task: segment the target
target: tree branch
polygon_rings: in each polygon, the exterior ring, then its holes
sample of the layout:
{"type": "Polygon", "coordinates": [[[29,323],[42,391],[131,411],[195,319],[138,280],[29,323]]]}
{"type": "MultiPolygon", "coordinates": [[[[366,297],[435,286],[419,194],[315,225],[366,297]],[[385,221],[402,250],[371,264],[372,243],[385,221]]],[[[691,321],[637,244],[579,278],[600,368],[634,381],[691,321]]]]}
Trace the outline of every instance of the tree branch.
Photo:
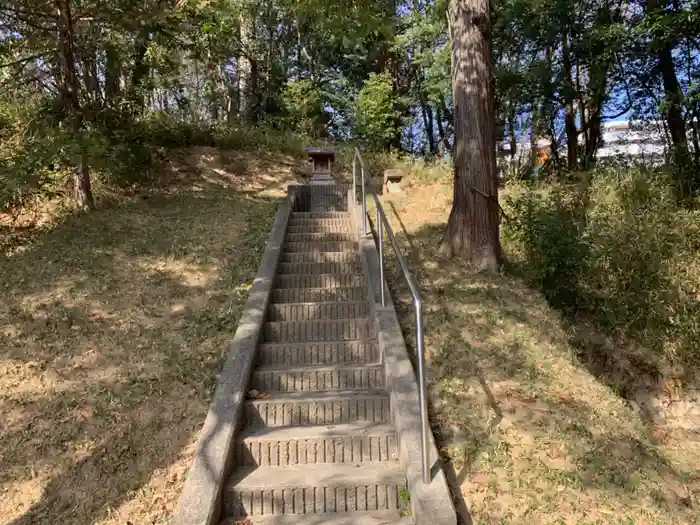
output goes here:
{"type": "MultiPolygon", "coordinates": [[[[0,64],[0,69],[22,64],[40,58],[44,57],[47,53],[42,52],[34,55],[9,62],[0,64]]],[[[52,54],[54,53],[49,53],[52,54]]]]}

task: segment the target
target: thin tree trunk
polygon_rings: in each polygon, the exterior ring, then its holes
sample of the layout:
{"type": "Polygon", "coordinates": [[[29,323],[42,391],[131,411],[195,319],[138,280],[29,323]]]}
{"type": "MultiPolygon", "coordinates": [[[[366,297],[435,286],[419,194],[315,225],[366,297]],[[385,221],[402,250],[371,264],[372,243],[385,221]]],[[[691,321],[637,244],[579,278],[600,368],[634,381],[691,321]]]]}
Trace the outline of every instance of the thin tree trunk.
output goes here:
{"type": "Polygon", "coordinates": [[[516,156],[517,152],[516,120],[516,115],[515,110],[509,111],[507,120],[509,141],[510,151],[510,157],[513,158],[516,156]]]}
{"type": "MultiPolygon", "coordinates": [[[[674,47],[673,36],[669,36],[663,41],[658,43],[659,47],[657,51],[658,63],[658,69],[660,73],[665,97],[664,112],[663,116],[671,139],[674,162],[680,167],[678,171],[681,196],[685,198],[687,190],[693,191],[696,181],[686,179],[696,175],[689,169],[689,152],[687,140],[686,125],[683,113],[683,92],[679,82],[673,55],[674,47]]],[[[661,16],[665,14],[666,2],[659,0],[648,0],[646,7],[646,13],[661,16]]]]}
{"type": "Polygon", "coordinates": [[[443,123],[443,117],[442,112],[439,106],[436,109],[436,123],[438,131],[439,138],[437,146],[439,154],[443,154],[446,148],[445,141],[445,131],[443,123]]]}
{"type": "Polygon", "coordinates": [[[146,61],[146,56],[151,38],[149,31],[147,29],[143,29],[137,38],[136,49],[133,58],[134,65],[131,76],[130,97],[135,109],[139,113],[143,113],[145,101],[144,90],[144,81],[148,78],[150,67],[146,61]]]}
{"type": "Polygon", "coordinates": [[[120,85],[122,69],[119,53],[116,47],[113,43],[108,41],[105,47],[106,62],[105,63],[105,96],[107,105],[111,107],[117,107],[121,95],[121,89],[120,85]]]}
{"type": "MultiPolygon", "coordinates": [[[[71,131],[75,139],[79,140],[83,129],[83,119],[79,101],[77,77],[75,63],[73,21],[70,5],[70,0],[56,0],[55,4],[58,12],[58,46],[60,57],[63,83],[61,89],[63,106],[67,116],[71,131]]],[[[94,208],[94,199],[92,194],[89,167],[85,155],[81,154],[78,164],[73,170],[74,188],[74,198],[77,205],[82,209],[86,210],[94,208]]]]}
{"type": "Polygon", "coordinates": [[[672,47],[670,43],[666,43],[661,50],[659,54],[659,68],[661,73],[666,101],[666,118],[674,150],[675,160],[682,165],[686,163],[688,156],[688,148],[685,121],[682,108],[683,102],[683,94],[678,79],[672,53],[672,47]]]}
{"type": "Polygon", "coordinates": [[[252,39],[252,30],[250,22],[247,17],[247,12],[240,15],[240,37],[242,49],[242,53],[237,60],[237,68],[239,95],[239,115],[242,121],[251,121],[253,117],[253,65],[249,55],[251,51],[252,39]]]}
{"type": "Polygon", "coordinates": [[[425,130],[428,142],[429,149],[429,153],[433,155],[437,152],[437,150],[434,133],[433,118],[433,114],[432,109],[425,101],[421,103],[421,110],[423,118],[425,130]]]}
{"type": "Polygon", "coordinates": [[[448,256],[458,255],[471,262],[477,269],[495,272],[499,270],[502,260],[499,232],[499,214],[494,125],[494,110],[489,8],[489,0],[450,0],[449,13],[451,26],[452,68],[455,144],[453,150],[454,186],[454,201],[440,250],[448,256]]]}
{"type": "Polygon", "coordinates": [[[562,60],[565,78],[564,82],[566,87],[564,91],[565,111],[565,129],[567,141],[567,165],[570,171],[578,169],[578,129],[576,125],[576,117],[574,103],[574,90],[572,82],[572,69],[571,54],[567,29],[565,28],[563,32],[562,45],[562,60]]]}

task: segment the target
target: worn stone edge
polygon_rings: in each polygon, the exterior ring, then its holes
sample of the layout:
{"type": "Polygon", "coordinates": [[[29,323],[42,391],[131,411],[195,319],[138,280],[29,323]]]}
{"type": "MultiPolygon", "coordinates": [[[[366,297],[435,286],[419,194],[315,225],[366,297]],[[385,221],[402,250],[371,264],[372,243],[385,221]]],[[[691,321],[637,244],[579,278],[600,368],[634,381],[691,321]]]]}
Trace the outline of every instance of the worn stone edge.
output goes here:
{"type": "MultiPolygon", "coordinates": [[[[361,232],[362,210],[358,204],[352,214],[356,229],[359,233],[359,248],[363,270],[367,278],[368,295],[373,312],[375,324],[378,328],[378,342],[385,369],[387,388],[390,394],[392,421],[396,428],[398,438],[399,458],[406,474],[413,520],[418,525],[457,525],[457,515],[432,432],[429,437],[430,463],[432,467],[432,482],[427,485],[423,483],[421,456],[421,426],[419,386],[400,327],[389,289],[385,293],[385,307],[381,305],[381,294],[378,250],[368,224],[368,234],[365,238],[361,232]]],[[[349,192],[349,203],[354,202],[352,188],[349,192]]],[[[393,253],[385,252],[386,256],[393,257],[393,253]]],[[[392,250],[387,242],[385,249],[392,250]]]]}
{"type": "Polygon", "coordinates": [[[255,359],[256,352],[283,247],[286,230],[293,205],[294,195],[289,195],[279,206],[256,277],[252,285],[234,336],[229,344],[227,357],[220,373],[214,395],[197,443],[194,457],[170,525],[215,525],[220,519],[222,494],[224,485],[234,466],[234,443],[236,432],[240,427],[243,406],[255,359]]]}

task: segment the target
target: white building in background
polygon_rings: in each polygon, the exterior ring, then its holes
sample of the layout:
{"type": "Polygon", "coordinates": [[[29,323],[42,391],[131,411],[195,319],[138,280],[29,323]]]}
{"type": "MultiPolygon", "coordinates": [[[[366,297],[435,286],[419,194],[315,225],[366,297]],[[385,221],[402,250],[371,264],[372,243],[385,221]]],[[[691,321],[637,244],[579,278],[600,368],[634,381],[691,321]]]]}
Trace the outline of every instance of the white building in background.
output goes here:
{"type": "Polygon", "coordinates": [[[621,120],[619,121],[611,121],[602,123],[602,143],[597,152],[597,156],[599,160],[617,159],[621,160],[625,159],[647,161],[651,163],[662,161],[665,151],[665,141],[662,121],[637,121],[621,120]]]}
{"type": "MultiPolygon", "coordinates": [[[[607,160],[628,161],[640,161],[652,163],[657,163],[663,160],[665,149],[665,142],[662,121],[641,121],[619,120],[602,122],[602,143],[597,151],[597,159],[603,161],[607,160]]],[[[528,139],[525,143],[520,142],[517,146],[519,150],[514,160],[521,164],[529,161],[531,145],[528,139]]],[[[506,142],[499,150],[499,157],[509,163],[511,159],[510,154],[510,144],[506,142]]],[[[552,143],[547,139],[539,139],[536,144],[537,150],[548,150],[552,143]]],[[[560,155],[566,155],[566,146],[562,145],[560,149],[560,155]]],[[[579,143],[583,145],[585,136],[579,135],[579,143]]]]}

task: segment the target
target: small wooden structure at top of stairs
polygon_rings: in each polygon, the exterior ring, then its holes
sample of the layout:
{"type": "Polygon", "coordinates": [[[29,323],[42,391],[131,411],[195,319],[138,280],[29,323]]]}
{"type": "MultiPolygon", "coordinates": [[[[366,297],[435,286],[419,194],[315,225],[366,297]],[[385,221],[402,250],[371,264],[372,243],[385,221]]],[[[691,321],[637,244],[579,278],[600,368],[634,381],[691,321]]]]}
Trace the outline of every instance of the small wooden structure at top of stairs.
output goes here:
{"type": "Polygon", "coordinates": [[[308,155],[312,166],[312,176],[310,184],[315,185],[324,185],[336,183],[331,175],[331,165],[335,158],[335,152],[333,148],[317,147],[309,147],[304,150],[308,155]]]}

